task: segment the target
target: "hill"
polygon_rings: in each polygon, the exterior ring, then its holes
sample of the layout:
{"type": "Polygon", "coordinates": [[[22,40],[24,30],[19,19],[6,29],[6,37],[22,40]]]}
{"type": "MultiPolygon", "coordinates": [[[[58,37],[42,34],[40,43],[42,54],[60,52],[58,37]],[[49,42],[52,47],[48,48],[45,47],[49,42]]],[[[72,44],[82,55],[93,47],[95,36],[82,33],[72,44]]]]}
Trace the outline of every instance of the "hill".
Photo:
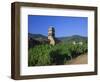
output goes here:
{"type": "Polygon", "coordinates": [[[78,42],[82,41],[87,42],[87,37],[82,36],[78,35],[72,35],[74,36],[62,37],[57,38],[63,42],[74,42],[72,41],[78,42]]]}
{"type": "Polygon", "coordinates": [[[37,40],[46,39],[47,39],[47,36],[40,34],[36,34],[28,33],[28,38],[32,38],[37,40]]]}
{"type": "Polygon", "coordinates": [[[28,46],[29,48],[33,47],[37,45],[48,43],[47,37],[41,34],[34,34],[28,33],[28,46]]]}
{"type": "MultiPolygon", "coordinates": [[[[49,43],[47,36],[40,34],[34,34],[28,33],[28,38],[29,48],[32,47],[36,45],[45,44],[49,43]]],[[[85,37],[77,35],[74,35],[72,36],[61,37],[55,38],[55,39],[57,43],[62,42],[63,42],[66,43],[64,42],[68,43],[72,43],[73,41],[78,42],[87,42],[87,37],[85,37]]]]}

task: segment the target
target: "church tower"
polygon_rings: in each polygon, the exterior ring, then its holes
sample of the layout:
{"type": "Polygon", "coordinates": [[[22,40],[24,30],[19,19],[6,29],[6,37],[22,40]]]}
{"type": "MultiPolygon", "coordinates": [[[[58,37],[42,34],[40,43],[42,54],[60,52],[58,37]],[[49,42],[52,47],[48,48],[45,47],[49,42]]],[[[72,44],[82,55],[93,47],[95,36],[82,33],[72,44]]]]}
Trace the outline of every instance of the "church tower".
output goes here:
{"type": "Polygon", "coordinates": [[[48,30],[48,38],[49,40],[51,45],[55,45],[55,31],[54,27],[50,26],[48,30]]]}

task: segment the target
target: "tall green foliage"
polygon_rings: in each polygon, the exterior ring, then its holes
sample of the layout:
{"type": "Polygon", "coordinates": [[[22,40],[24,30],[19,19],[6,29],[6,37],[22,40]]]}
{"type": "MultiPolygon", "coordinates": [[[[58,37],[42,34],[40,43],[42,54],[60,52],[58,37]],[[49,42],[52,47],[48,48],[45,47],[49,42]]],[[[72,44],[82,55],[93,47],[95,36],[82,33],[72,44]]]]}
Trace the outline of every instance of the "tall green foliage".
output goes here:
{"type": "Polygon", "coordinates": [[[76,45],[64,43],[60,43],[58,44],[57,44],[54,46],[48,44],[38,45],[34,47],[29,49],[28,54],[28,65],[31,66],[37,66],[52,65],[59,65],[66,64],[64,63],[68,60],[72,60],[71,59],[78,56],[79,55],[87,52],[87,43],[85,43],[82,45],[76,44],[76,45]]]}

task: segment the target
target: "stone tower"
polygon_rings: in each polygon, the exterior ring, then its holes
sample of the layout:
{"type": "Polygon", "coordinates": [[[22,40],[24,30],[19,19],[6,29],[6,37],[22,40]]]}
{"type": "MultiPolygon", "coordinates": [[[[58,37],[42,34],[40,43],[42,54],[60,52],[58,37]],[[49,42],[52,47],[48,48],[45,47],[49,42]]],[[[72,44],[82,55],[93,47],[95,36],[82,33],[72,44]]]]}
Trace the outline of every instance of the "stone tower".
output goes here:
{"type": "Polygon", "coordinates": [[[55,45],[55,30],[51,25],[48,30],[48,38],[49,40],[51,45],[55,45]]]}

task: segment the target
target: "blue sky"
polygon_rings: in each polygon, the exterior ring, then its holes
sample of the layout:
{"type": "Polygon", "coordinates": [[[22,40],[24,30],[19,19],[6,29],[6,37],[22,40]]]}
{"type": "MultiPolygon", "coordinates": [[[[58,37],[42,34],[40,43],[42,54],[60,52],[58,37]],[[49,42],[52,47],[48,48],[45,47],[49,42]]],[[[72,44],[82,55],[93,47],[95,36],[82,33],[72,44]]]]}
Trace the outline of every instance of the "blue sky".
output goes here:
{"type": "Polygon", "coordinates": [[[53,26],[55,29],[55,36],[58,37],[69,36],[76,35],[87,36],[88,34],[87,35],[88,29],[87,31],[88,27],[88,18],[86,17],[73,17],[67,16],[69,17],[65,16],[44,16],[32,15],[28,15],[28,32],[34,34],[42,34],[46,36],[48,35],[48,30],[49,26],[53,26]]]}

